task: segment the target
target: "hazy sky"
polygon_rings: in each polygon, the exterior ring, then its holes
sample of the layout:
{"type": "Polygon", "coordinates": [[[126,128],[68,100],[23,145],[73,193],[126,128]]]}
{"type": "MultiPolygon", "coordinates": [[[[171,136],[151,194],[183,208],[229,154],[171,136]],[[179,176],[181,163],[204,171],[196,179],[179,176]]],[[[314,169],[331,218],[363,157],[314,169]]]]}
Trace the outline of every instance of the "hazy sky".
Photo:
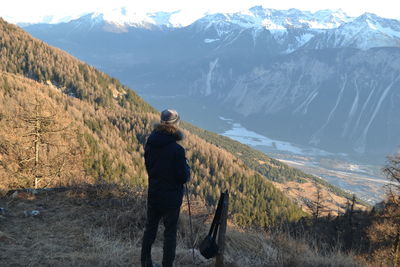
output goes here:
{"type": "Polygon", "coordinates": [[[185,10],[189,10],[195,13],[208,11],[213,12],[217,11],[228,12],[243,10],[256,5],[263,5],[263,7],[281,9],[296,8],[304,10],[315,11],[321,9],[342,9],[350,15],[354,16],[359,15],[365,12],[371,12],[384,17],[395,18],[400,18],[400,2],[397,0],[300,0],[240,0],[60,0],[0,0],[0,16],[7,18],[15,18],[19,21],[32,21],[44,16],[51,15],[59,17],[70,16],[76,16],[86,12],[119,7],[124,6],[133,7],[139,11],[172,11],[181,9],[185,10]]]}

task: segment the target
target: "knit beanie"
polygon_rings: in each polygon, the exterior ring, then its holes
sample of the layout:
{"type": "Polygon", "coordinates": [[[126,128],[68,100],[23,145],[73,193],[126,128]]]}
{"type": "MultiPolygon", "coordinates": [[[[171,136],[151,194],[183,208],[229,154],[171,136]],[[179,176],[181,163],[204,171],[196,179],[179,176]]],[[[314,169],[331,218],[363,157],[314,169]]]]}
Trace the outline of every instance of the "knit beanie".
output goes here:
{"type": "Polygon", "coordinates": [[[178,112],[175,110],[167,109],[163,111],[162,110],[160,118],[160,122],[164,124],[174,124],[178,123],[178,122],[180,118],[178,112]]]}

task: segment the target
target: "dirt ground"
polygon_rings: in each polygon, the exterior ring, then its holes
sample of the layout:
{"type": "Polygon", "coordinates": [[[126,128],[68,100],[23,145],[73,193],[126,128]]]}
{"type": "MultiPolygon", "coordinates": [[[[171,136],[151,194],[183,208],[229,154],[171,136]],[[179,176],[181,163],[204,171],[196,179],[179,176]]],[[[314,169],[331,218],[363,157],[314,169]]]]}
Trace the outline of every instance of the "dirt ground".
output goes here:
{"type": "MultiPolygon", "coordinates": [[[[140,266],[140,245],[145,222],[145,211],[146,207],[145,198],[142,193],[108,188],[106,189],[90,188],[69,190],[62,192],[48,192],[37,194],[22,192],[0,198],[0,208],[4,208],[0,213],[0,266],[140,266]]],[[[188,235],[189,227],[181,226],[178,235],[178,242],[176,262],[178,266],[193,266],[192,257],[188,235]]],[[[153,247],[153,257],[156,262],[161,262],[162,252],[162,233],[159,233],[156,242],[153,247]]],[[[209,266],[210,262],[201,257],[196,249],[196,260],[199,266],[209,266]]],[[[181,224],[188,224],[186,215],[181,215],[181,224]]],[[[205,233],[205,229],[195,229],[197,234],[205,233]]],[[[196,215],[197,221],[202,215],[196,215]]]]}

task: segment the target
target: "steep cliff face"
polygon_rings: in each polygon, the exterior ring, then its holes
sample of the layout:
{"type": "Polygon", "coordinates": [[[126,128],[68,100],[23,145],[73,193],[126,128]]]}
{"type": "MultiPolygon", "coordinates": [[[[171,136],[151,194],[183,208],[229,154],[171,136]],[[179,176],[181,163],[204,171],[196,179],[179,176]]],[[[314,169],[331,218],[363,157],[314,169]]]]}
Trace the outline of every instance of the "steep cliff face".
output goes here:
{"type": "Polygon", "coordinates": [[[400,125],[398,121],[400,93],[400,49],[390,48],[377,48],[366,51],[350,49],[301,50],[278,60],[274,60],[257,65],[249,71],[234,76],[230,75],[234,66],[217,58],[209,61],[209,66],[205,66],[201,77],[194,82],[190,92],[195,97],[205,97],[216,99],[235,112],[241,117],[253,124],[257,124],[261,131],[305,144],[310,144],[330,150],[372,154],[379,153],[387,153],[389,148],[400,143],[399,135],[400,125]]]}

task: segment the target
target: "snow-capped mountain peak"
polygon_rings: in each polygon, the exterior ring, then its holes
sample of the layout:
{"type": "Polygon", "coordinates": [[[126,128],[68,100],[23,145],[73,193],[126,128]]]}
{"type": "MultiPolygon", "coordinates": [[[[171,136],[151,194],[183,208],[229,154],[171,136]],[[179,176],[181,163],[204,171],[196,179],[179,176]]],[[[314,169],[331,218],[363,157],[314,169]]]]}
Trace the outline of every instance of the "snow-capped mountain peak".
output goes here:
{"type": "Polygon", "coordinates": [[[121,29],[128,27],[133,27],[148,28],[152,26],[169,26],[168,19],[171,14],[164,12],[148,14],[129,9],[125,7],[122,7],[109,10],[105,10],[92,13],[85,16],[87,19],[91,20],[92,24],[100,24],[104,23],[109,24],[121,29]]]}
{"type": "Polygon", "coordinates": [[[179,27],[180,25],[173,24],[171,21],[171,19],[174,15],[179,14],[180,11],[168,12],[163,12],[162,11],[158,12],[148,13],[147,16],[152,19],[155,24],[161,26],[175,27],[179,27]]]}
{"type": "MultiPolygon", "coordinates": [[[[342,10],[321,10],[313,12],[296,9],[281,10],[266,8],[262,6],[255,6],[246,10],[232,13],[202,13],[202,11],[180,10],[169,12],[144,12],[126,7],[121,7],[108,10],[100,10],[71,21],[73,25],[72,31],[81,29],[87,31],[95,29],[116,32],[126,32],[131,28],[138,28],[150,30],[178,29],[190,25],[199,34],[204,34],[204,43],[221,47],[232,44],[243,33],[249,33],[255,48],[259,37],[266,38],[273,38],[274,45],[283,53],[289,53],[303,47],[314,49],[327,48],[350,47],[362,49],[368,49],[372,47],[400,47],[400,21],[393,19],[386,19],[371,13],[365,13],[358,17],[350,17],[342,10]]],[[[45,17],[44,22],[51,23],[56,20],[51,17],[45,17]]]]}
{"type": "Polygon", "coordinates": [[[210,32],[210,36],[207,36],[207,40],[224,40],[227,42],[234,40],[240,35],[243,29],[251,29],[254,45],[257,41],[257,38],[262,30],[268,30],[279,45],[286,46],[282,51],[284,53],[290,53],[304,46],[311,48],[317,49],[329,47],[352,47],[365,50],[374,47],[400,47],[400,21],[393,19],[389,19],[383,18],[371,13],[366,13],[358,17],[350,17],[342,10],[321,10],[316,12],[302,11],[297,9],[281,10],[270,9],[260,6],[256,6],[247,10],[241,12],[231,13],[210,14],[195,22],[199,31],[206,30],[213,28],[217,34],[215,35],[210,32]]]}
{"type": "Polygon", "coordinates": [[[105,21],[113,23],[120,26],[143,26],[145,25],[154,23],[154,21],[145,14],[129,10],[123,7],[123,8],[114,9],[107,11],[103,12],[102,14],[105,21]]]}
{"type": "Polygon", "coordinates": [[[400,47],[400,21],[392,19],[383,18],[371,13],[365,13],[352,21],[343,24],[331,32],[326,33],[329,37],[327,38],[333,42],[327,46],[340,47],[353,47],[365,50],[374,47],[400,47]]]}
{"type": "Polygon", "coordinates": [[[132,27],[141,28],[179,28],[187,26],[191,24],[196,20],[204,16],[206,14],[194,11],[186,10],[178,10],[170,12],[159,11],[155,12],[142,12],[125,7],[108,10],[103,10],[99,12],[93,13],[95,17],[102,15],[103,21],[109,24],[122,28],[132,27]]]}
{"type": "Polygon", "coordinates": [[[256,6],[247,10],[234,13],[228,13],[210,14],[201,19],[199,22],[204,24],[207,29],[212,25],[233,24],[243,28],[263,28],[274,31],[281,30],[285,31],[290,28],[319,29],[330,29],[339,27],[342,24],[353,20],[354,18],[348,16],[341,10],[332,11],[330,10],[322,10],[314,13],[306,11],[302,11],[297,9],[279,10],[265,8],[261,6],[256,6]]]}

